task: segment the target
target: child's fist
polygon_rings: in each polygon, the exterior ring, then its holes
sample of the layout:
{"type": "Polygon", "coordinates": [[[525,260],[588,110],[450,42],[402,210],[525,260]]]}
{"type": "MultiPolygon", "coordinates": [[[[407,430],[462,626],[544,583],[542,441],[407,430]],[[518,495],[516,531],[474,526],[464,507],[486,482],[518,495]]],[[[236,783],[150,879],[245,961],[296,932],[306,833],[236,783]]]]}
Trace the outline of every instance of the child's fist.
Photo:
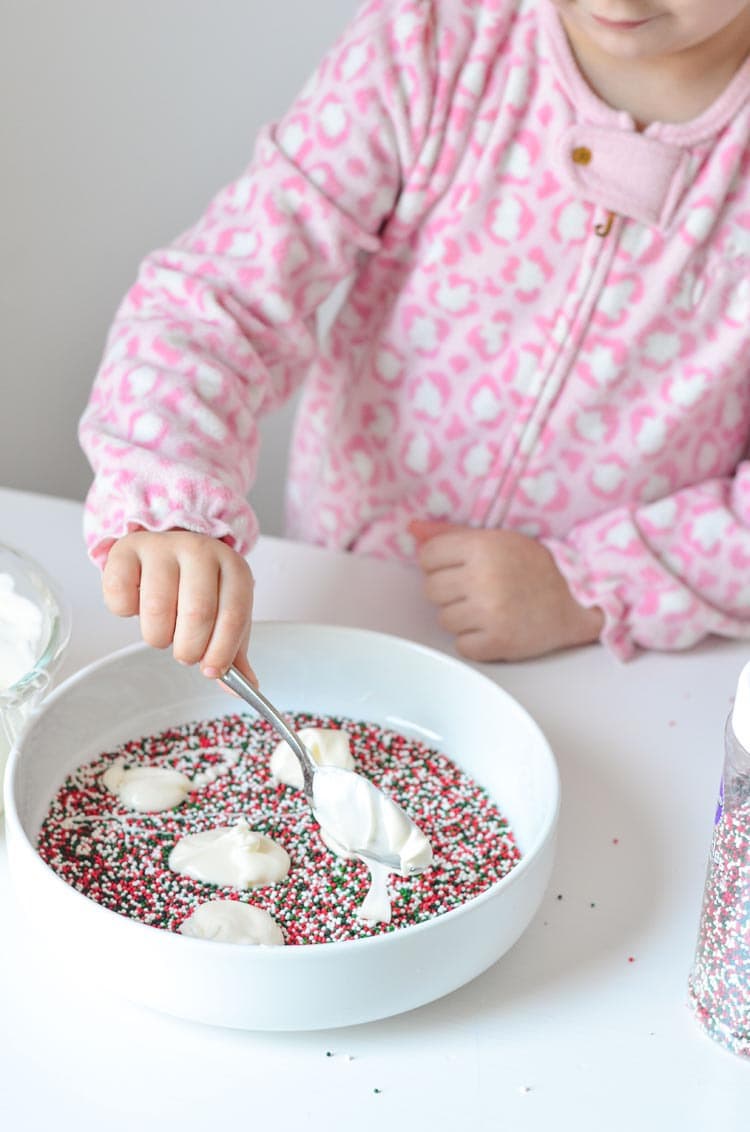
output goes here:
{"type": "Polygon", "coordinates": [[[574,599],[550,552],[538,541],[513,531],[477,529],[448,523],[413,520],[408,526],[418,543],[417,560],[424,573],[426,597],[438,607],[440,625],[455,636],[458,650],[469,659],[479,661],[518,660],[597,640],[604,624],[601,609],[583,607],[574,599]]]}

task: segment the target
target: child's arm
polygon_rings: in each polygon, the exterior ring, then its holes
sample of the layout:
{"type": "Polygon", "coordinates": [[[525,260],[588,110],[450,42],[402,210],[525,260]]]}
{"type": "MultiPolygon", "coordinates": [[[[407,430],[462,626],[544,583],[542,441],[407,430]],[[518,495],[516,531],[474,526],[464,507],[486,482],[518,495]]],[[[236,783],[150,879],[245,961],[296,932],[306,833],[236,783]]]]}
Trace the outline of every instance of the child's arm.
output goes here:
{"type": "Polygon", "coordinates": [[[458,650],[465,656],[476,661],[521,660],[563,648],[596,641],[605,622],[600,608],[585,608],[574,599],[550,552],[538,541],[513,531],[476,529],[447,523],[413,521],[409,526],[418,543],[418,560],[425,576],[425,595],[438,607],[440,625],[455,636],[458,650]]]}
{"type": "Polygon", "coordinates": [[[102,579],[105,603],[112,613],[122,617],[139,616],[142,638],[155,648],[173,647],[175,660],[188,665],[199,663],[206,677],[219,677],[233,662],[255,682],[255,677],[247,661],[253,597],[253,579],[247,561],[223,541],[186,531],[149,532],[135,531],[115,542],[109,552],[102,579]]]}
{"type": "MultiPolygon", "coordinates": [[[[281,122],[263,131],[247,173],[217,195],[199,222],[170,246],[148,257],[118,312],[80,429],[81,443],[97,475],[87,500],[85,534],[90,556],[102,566],[113,542],[137,527],[158,532],[178,528],[229,540],[243,554],[257,538],[257,521],[247,498],[258,456],[257,417],[283,403],[303,380],[318,349],[316,311],[336,285],[382,245],[383,231],[401,211],[410,221],[429,205],[429,162],[438,160],[440,146],[426,146],[430,132],[440,131],[461,53],[447,61],[437,56],[431,5],[402,0],[378,0],[364,7],[281,122]],[[420,76],[417,84],[396,81],[400,74],[420,76]],[[436,112],[436,91],[444,91],[436,112]]],[[[442,34],[463,36],[461,13],[444,9],[453,26],[442,34]]]]}
{"type": "MultiPolygon", "coordinates": [[[[537,653],[597,637],[622,659],[630,659],[640,648],[670,650],[688,649],[710,634],[733,638],[750,638],[750,461],[741,462],[733,478],[714,479],[692,485],[653,503],[614,509],[576,525],[565,538],[545,538],[539,542],[505,531],[483,532],[461,527],[466,548],[483,535],[501,536],[490,540],[496,551],[491,569],[483,569],[484,603],[493,603],[501,635],[520,634],[513,657],[520,657],[524,636],[535,624],[535,609],[544,608],[547,621],[535,643],[537,653]],[[497,586],[503,589],[503,598],[497,599],[497,586]],[[561,578],[568,594],[560,594],[561,578]],[[578,616],[575,606],[588,616],[578,616]],[[595,632],[594,613],[600,628],[595,632]]],[[[417,541],[423,541],[445,524],[416,524],[417,541]]],[[[439,548],[436,536],[429,561],[439,548]]],[[[429,545],[426,541],[420,553],[421,562],[429,545]]],[[[496,657],[512,656],[505,648],[496,657]]]]}
{"type": "Polygon", "coordinates": [[[544,539],[575,598],[585,604],[599,604],[606,618],[601,640],[624,660],[634,655],[638,647],[663,650],[688,649],[709,634],[733,638],[750,638],[750,586],[747,581],[750,564],[750,461],[741,461],[733,477],[709,479],[684,488],[652,503],[617,508],[576,525],[564,539],[544,539]]]}

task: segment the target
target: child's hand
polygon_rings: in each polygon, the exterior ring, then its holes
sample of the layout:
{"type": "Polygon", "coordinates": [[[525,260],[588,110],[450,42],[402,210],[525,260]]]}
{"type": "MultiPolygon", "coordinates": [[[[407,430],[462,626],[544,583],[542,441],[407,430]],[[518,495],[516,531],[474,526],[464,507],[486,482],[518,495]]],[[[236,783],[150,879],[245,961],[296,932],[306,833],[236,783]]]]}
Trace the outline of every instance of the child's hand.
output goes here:
{"type": "Polygon", "coordinates": [[[110,550],[102,580],[105,603],[114,614],[124,617],[139,615],[142,638],[157,649],[172,646],[175,659],[187,665],[198,663],[206,677],[219,677],[233,663],[256,684],[257,680],[247,661],[253,598],[253,579],[247,562],[236,551],[217,539],[182,530],[159,532],[136,531],[116,541],[110,550]]]}
{"type": "Polygon", "coordinates": [[[598,607],[587,609],[576,602],[548,550],[538,541],[513,531],[477,529],[446,523],[414,520],[408,525],[418,544],[418,562],[424,572],[426,596],[438,607],[440,626],[456,636],[458,651],[475,661],[516,660],[537,656],[557,649],[596,641],[603,626],[603,614],[598,607]]]}

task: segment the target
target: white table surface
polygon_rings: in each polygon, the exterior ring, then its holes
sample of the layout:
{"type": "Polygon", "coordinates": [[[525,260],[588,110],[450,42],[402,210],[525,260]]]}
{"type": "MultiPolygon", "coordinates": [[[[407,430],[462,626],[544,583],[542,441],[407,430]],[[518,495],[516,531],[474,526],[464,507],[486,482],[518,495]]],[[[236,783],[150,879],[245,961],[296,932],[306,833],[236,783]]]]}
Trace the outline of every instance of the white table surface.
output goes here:
{"type": "MultiPolygon", "coordinates": [[[[127,1004],[103,989],[94,1001],[54,982],[25,954],[23,925],[16,922],[0,826],[0,1125],[4,1130],[126,1130],[223,1128],[401,1130],[616,1132],[635,1127],[664,1132],[750,1129],[750,1066],[705,1038],[686,1007],[686,980],[691,964],[723,751],[723,728],[740,668],[750,654],[750,644],[713,641],[685,655],[644,655],[624,666],[596,646],[523,664],[481,666],[531,712],[548,737],[560,765],[563,797],[558,853],[549,891],[536,918],[516,946],[482,977],[440,1001],[396,1018],[344,1030],[272,1035],[202,1027],[127,1004]]],[[[257,581],[256,618],[322,621],[380,629],[453,651],[421,594],[419,576],[409,568],[264,538],[250,557],[257,581]]],[[[98,576],[82,550],[80,504],[0,489],[0,538],[35,556],[63,584],[73,608],[75,630],[60,677],[138,638],[137,624],[112,618],[101,605],[98,576]]]]}

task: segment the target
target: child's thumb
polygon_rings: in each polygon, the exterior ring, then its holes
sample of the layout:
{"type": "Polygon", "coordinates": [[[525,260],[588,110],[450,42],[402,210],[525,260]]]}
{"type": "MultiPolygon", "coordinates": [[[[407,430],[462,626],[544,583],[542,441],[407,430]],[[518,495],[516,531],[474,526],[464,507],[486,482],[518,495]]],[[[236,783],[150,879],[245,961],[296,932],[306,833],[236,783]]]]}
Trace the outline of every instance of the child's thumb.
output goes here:
{"type": "Polygon", "coordinates": [[[457,525],[448,521],[440,520],[425,520],[413,519],[408,524],[408,528],[410,532],[416,539],[418,546],[438,535],[452,532],[456,529],[457,525]]]}

